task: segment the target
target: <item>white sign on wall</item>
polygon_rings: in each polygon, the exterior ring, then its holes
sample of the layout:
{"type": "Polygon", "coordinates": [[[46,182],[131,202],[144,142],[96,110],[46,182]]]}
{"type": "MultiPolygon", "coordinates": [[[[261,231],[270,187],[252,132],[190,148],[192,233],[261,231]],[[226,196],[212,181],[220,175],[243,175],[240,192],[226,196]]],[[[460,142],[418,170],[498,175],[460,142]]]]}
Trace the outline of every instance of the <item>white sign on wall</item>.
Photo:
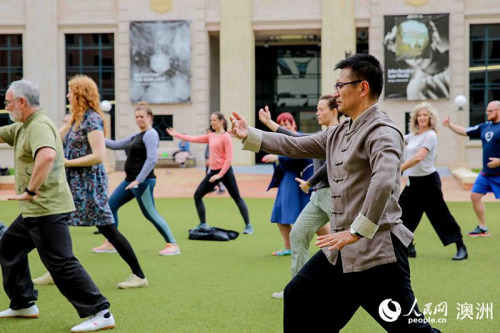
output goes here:
{"type": "Polygon", "coordinates": [[[157,21],[139,22],[130,22],[130,97],[132,104],[141,101],[145,101],[151,104],[163,104],[189,102],[191,90],[190,83],[190,21],[157,21]]]}

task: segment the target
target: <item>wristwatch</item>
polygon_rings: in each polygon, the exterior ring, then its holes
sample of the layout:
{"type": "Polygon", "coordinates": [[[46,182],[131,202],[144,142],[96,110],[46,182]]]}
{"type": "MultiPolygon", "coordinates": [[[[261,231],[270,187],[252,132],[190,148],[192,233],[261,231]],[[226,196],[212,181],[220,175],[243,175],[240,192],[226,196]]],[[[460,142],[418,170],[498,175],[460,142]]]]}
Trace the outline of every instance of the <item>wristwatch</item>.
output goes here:
{"type": "Polygon", "coordinates": [[[31,196],[36,196],[37,194],[37,192],[34,192],[28,189],[28,187],[26,187],[24,192],[25,192],[31,196]]]}
{"type": "Polygon", "coordinates": [[[363,238],[364,236],[355,231],[353,228],[349,228],[351,229],[349,230],[351,234],[351,235],[356,236],[360,238],[363,238]]]}

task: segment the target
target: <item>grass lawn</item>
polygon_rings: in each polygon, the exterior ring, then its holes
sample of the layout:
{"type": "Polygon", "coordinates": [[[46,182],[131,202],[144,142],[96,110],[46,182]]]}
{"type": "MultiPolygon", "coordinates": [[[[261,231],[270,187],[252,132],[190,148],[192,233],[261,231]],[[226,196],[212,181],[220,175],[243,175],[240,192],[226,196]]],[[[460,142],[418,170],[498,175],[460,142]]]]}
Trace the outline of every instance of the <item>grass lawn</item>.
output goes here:
{"type": "MultiPolygon", "coordinates": [[[[163,257],[156,254],[164,245],[162,239],[150,223],[144,219],[135,200],[120,209],[120,229],[133,245],[150,283],[148,288],[133,290],[118,290],[115,286],[131,273],[117,254],[94,254],[89,249],[102,243],[102,237],[93,235],[94,228],[71,228],[75,253],[110,302],[117,324],[114,332],[282,332],[282,301],[270,298],[273,291],[281,291],[290,278],[290,257],[272,257],[271,253],[283,246],[277,227],[268,222],[273,201],[269,199],[247,199],[251,218],[255,231],[254,235],[241,235],[235,240],[227,242],[192,241],[187,239],[188,229],[197,225],[197,218],[192,199],[159,199],[156,206],[170,225],[182,251],[181,256],[163,257]]],[[[485,203],[492,236],[488,238],[465,238],[470,258],[462,262],[451,262],[456,246],[443,247],[425,217],[416,233],[417,258],[411,260],[413,287],[421,309],[429,302],[432,310],[440,302],[447,302],[447,317],[438,314],[434,318],[445,318],[447,322],[434,325],[443,332],[499,332],[500,320],[500,258],[499,225],[500,203],[485,203]],[[476,319],[476,304],[493,303],[493,319],[476,319]],[[472,318],[457,319],[457,303],[472,305],[472,318]]],[[[67,332],[80,321],[75,311],[54,286],[38,287],[41,316],[36,320],[4,319],[0,320],[0,332],[32,333],[67,332]]],[[[244,225],[236,206],[229,198],[207,198],[206,202],[208,223],[213,226],[242,231],[244,225]]],[[[342,332],[354,333],[365,332],[383,332],[376,322],[360,309],[342,332]]],[[[466,233],[475,226],[474,214],[470,203],[450,203],[449,207],[466,233]]],[[[12,202],[0,202],[0,219],[9,224],[18,213],[17,204],[12,202]]],[[[30,255],[32,277],[37,277],[46,272],[34,250],[30,255]]],[[[6,309],[9,303],[4,291],[0,291],[0,309],[6,309]]],[[[330,302],[342,302],[333,298],[330,302]]],[[[313,245],[311,253],[317,251],[313,245]]]]}

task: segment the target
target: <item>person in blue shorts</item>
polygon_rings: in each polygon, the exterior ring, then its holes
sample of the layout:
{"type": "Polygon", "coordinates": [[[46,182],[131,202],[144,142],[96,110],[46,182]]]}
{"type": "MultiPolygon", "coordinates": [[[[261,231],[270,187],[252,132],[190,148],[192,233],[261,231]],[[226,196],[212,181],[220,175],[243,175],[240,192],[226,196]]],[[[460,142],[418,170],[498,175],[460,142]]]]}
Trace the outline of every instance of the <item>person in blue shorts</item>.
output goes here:
{"type": "Polygon", "coordinates": [[[491,236],[486,224],[485,219],[485,209],[481,198],[486,194],[490,192],[494,193],[496,199],[500,199],[500,101],[496,100],[488,104],[486,113],[487,117],[487,121],[472,127],[465,128],[450,122],[449,117],[444,118],[443,122],[444,126],[448,127],[454,132],[460,135],[465,135],[475,139],[481,139],[483,151],[483,167],[475,182],[471,191],[471,199],[478,221],[478,226],[467,234],[472,237],[491,236]]]}

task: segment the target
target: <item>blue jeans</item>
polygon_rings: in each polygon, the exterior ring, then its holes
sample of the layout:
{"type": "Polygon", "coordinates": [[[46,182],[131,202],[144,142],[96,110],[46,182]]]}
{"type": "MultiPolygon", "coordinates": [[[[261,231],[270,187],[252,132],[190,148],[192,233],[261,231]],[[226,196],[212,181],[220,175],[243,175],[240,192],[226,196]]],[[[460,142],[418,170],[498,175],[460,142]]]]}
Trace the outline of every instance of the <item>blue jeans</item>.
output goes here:
{"type": "Polygon", "coordinates": [[[156,184],[156,178],[149,178],[137,186],[139,187],[128,190],[124,189],[131,183],[125,180],[121,182],[115,190],[114,190],[109,199],[109,204],[118,228],[118,215],[117,213],[119,208],[134,198],[136,198],[143,214],[156,228],[164,238],[166,242],[175,244],[176,242],[170,229],[166,221],[161,216],[156,209],[153,194],[153,190],[156,184]]]}

